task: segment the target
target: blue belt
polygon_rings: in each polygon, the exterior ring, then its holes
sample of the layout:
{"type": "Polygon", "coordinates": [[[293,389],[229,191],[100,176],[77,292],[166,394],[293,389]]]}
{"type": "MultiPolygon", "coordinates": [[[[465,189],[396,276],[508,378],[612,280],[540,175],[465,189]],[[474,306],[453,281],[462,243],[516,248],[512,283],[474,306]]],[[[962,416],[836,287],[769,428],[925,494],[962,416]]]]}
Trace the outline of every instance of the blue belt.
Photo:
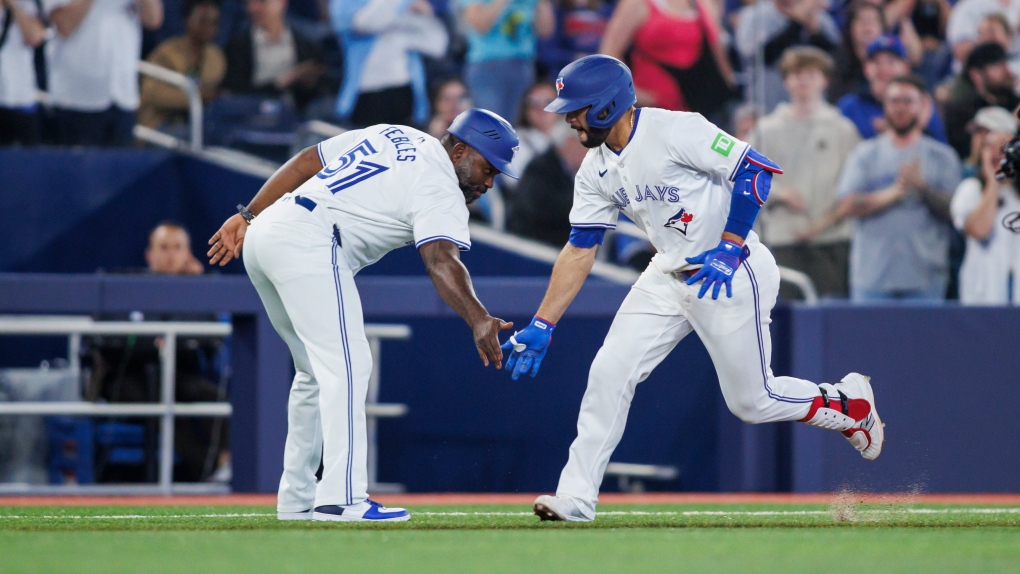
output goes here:
{"type": "Polygon", "coordinates": [[[697,268],[681,271],[673,271],[671,274],[676,278],[684,282],[688,280],[702,268],[697,266],[697,268]]]}
{"type": "Polygon", "coordinates": [[[312,200],[304,196],[296,195],[294,198],[295,203],[307,209],[311,212],[316,208],[317,204],[312,200]]]}

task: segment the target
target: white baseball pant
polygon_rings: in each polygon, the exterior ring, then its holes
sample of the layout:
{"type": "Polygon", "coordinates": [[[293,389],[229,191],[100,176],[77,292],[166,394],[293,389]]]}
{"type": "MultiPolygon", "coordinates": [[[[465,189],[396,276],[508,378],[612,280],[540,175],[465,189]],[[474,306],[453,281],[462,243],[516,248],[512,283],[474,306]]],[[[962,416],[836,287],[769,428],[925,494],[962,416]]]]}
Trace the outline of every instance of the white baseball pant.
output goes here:
{"type": "Polygon", "coordinates": [[[711,299],[711,288],[702,300],[697,297],[701,283],[690,285],[670,274],[663,273],[652,262],[634,285],[616,315],[607,336],[592,365],[577,424],[578,434],[569,451],[569,459],[561,475],[556,495],[575,498],[584,514],[593,517],[604,472],[612,454],[622,437],[632,399],[636,388],[686,335],[696,332],[708,351],[715,366],[723,396],[729,409],[743,421],[753,423],[798,420],[806,416],[811,402],[820,394],[817,385],[802,379],[773,376],[771,369],[770,313],[778,296],[779,272],[772,254],[755,239],[749,239],[750,256],[738,269],[732,281],[732,298],[727,298],[724,286],[718,300],[711,299]]]}
{"type": "Polygon", "coordinates": [[[365,404],[373,360],[365,333],[360,297],[334,228],[321,205],[310,211],[288,195],[262,212],[247,230],[243,250],[244,264],[274,327],[291,350],[296,372],[288,403],[288,432],[278,498],[278,512],[301,512],[317,506],[358,504],[367,498],[367,440],[365,404]],[[315,477],[321,458],[324,468],[321,480],[316,486],[315,477]]]}

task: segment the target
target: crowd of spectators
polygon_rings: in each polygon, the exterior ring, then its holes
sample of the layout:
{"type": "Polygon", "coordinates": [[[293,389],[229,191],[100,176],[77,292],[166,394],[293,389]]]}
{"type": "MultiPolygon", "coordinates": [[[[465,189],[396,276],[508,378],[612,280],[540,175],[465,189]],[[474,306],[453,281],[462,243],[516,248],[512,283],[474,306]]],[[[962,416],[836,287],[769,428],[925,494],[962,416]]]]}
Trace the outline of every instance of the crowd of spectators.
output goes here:
{"type": "MultiPolygon", "coordinates": [[[[859,300],[960,298],[965,301],[1002,304],[1017,300],[1020,238],[999,224],[1020,206],[1018,191],[992,176],[1001,145],[1016,133],[1020,86],[1020,0],[365,0],[0,0],[0,145],[132,145],[134,124],[170,131],[187,120],[188,102],[183,90],[149,76],[139,80],[136,61],[141,58],[194,79],[209,108],[270,101],[302,119],[322,119],[351,129],[383,122],[413,124],[439,137],[459,112],[473,105],[493,110],[518,126],[522,148],[515,162],[521,181],[499,180],[496,194],[504,207],[483,200],[476,215],[518,234],[558,246],[566,236],[571,181],[584,151],[543,106],[554,97],[557,70],[578,57],[598,52],[624,59],[633,69],[639,105],[698,112],[757,147],[784,167],[757,228],[782,265],[808,273],[823,296],[859,300]]],[[[620,241],[610,255],[623,263],[649,244],[620,241]]]]}

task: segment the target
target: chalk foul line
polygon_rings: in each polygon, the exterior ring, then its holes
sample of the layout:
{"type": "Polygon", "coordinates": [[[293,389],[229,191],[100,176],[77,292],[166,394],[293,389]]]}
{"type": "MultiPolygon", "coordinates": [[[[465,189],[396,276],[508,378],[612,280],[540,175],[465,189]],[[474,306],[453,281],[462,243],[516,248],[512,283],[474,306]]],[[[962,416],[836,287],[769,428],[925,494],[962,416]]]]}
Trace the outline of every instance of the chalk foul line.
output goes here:
{"type": "MultiPolygon", "coordinates": [[[[696,517],[701,516],[739,517],[786,516],[816,516],[831,515],[835,512],[828,510],[774,510],[758,511],[693,510],[689,511],[599,511],[598,516],[696,517]]],[[[211,519],[228,518],[264,518],[275,517],[276,513],[209,513],[204,514],[150,515],[131,514],[127,515],[0,515],[0,521],[14,519],[79,520],[150,520],[207,518],[211,519]]],[[[920,508],[864,509],[850,511],[853,515],[870,516],[925,515],[949,515],[968,514],[981,515],[1004,514],[1020,514],[1020,507],[1008,507],[1006,508],[944,508],[940,509],[920,508]]],[[[501,512],[497,511],[459,512],[412,511],[412,516],[461,517],[509,517],[532,516],[533,512],[501,512]]]]}

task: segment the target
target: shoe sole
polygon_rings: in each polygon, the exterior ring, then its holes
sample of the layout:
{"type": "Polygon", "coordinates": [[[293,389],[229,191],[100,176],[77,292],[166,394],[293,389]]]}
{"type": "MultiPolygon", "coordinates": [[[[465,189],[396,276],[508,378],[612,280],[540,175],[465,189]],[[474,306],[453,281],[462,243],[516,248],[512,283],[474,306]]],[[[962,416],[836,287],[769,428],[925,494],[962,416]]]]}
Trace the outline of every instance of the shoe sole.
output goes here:
{"type": "Polygon", "coordinates": [[[874,460],[878,458],[881,453],[885,441],[884,436],[884,424],[878,414],[875,402],[873,389],[870,382],[870,377],[857,373],[852,373],[843,378],[842,382],[847,383],[847,379],[853,378],[858,387],[862,390],[871,406],[871,414],[875,419],[875,423],[869,433],[871,440],[870,448],[877,446],[877,450],[872,457],[867,456],[866,451],[859,451],[864,458],[868,460],[874,460]]]}
{"type": "Polygon", "coordinates": [[[312,520],[319,521],[355,522],[404,522],[410,520],[410,515],[406,515],[389,518],[368,519],[361,517],[347,517],[340,515],[321,513],[315,512],[313,516],[312,520]]]}
{"type": "Polygon", "coordinates": [[[540,518],[540,521],[556,521],[579,522],[591,522],[582,518],[561,515],[550,506],[541,502],[536,501],[533,506],[534,514],[540,518]]]}
{"type": "Polygon", "coordinates": [[[540,518],[540,521],[565,521],[566,519],[544,504],[535,502],[534,507],[534,514],[540,518]]]}

